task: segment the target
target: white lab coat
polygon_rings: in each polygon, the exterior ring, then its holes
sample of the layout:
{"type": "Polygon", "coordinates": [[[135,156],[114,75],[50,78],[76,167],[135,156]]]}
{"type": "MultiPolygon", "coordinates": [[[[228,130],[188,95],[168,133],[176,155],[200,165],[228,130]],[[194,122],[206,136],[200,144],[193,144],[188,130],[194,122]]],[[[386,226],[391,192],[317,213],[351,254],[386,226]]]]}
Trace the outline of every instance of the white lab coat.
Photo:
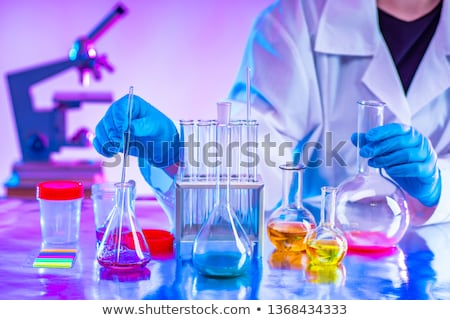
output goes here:
{"type": "Polygon", "coordinates": [[[322,161],[321,166],[307,169],[304,176],[304,196],[318,195],[322,185],[336,185],[356,173],[356,149],[348,139],[357,127],[357,101],[373,99],[384,101],[389,107],[385,112],[385,122],[399,122],[412,125],[419,131],[429,137],[439,157],[438,163],[442,177],[442,193],[439,205],[427,224],[450,220],[450,129],[448,125],[450,118],[450,1],[443,0],[442,17],[428,49],[419,66],[406,96],[387,46],[379,29],[376,4],[376,0],[317,0],[311,1],[281,0],[276,2],[259,16],[251,33],[237,81],[230,95],[230,99],[242,102],[237,111],[237,117],[245,117],[246,86],[246,72],[248,65],[252,71],[252,117],[260,122],[259,137],[261,141],[266,134],[278,145],[269,151],[260,149],[262,158],[270,156],[271,165],[267,165],[268,159],[259,163],[259,169],[265,183],[266,209],[270,209],[281,197],[281,175],[278,165],[292,158],[290,154],[280,155],[277,147],[283,142],[303,146],[318,142],[316,158],[311,158],[311,148],[299,156],[308,158],[318,164],[317,160],[322,161]],[[337,158],[327,159],[327,145],[336,148],[341,141],[345,145],[337,151],[344,161],[344,166],[337,158]]]}

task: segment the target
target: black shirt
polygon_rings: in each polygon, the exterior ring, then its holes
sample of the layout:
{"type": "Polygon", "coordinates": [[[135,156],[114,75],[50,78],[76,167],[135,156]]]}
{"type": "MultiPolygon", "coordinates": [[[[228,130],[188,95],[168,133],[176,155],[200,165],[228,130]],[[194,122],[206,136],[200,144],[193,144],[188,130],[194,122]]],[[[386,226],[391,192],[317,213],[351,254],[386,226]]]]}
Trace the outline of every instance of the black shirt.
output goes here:
{"type": "Polygon", "coordinates": [[[442,0],[431,12],[415,20],[407,22],[394,17],[379,9],[378,11],[380,28],[392,56],[402,83],[405,93],[408,91],[411,82],[423,56],[434,34],[439,21],[442,5],[442,0]]]}

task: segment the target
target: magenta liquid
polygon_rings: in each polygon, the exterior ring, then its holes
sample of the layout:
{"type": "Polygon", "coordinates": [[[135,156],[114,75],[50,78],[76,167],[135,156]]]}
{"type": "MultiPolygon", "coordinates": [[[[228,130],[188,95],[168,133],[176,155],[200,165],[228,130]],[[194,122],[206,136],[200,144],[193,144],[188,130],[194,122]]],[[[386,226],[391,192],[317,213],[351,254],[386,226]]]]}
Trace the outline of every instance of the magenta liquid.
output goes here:
{"type": "MultiPolygon", "coordinates": [[[[106,244],[97,260],[99,264],[107,268],[121,270],[129,270],[143,268],[151,259],[150,251],[144,250],[135,250],[136,246],[132,232],[123,231],[121,235],[120,244],[120,248],[114,248],[108,249],[106,244]]],[[[97,246],[99,247],[105,233],[105,228],[96,229],[97,246]]],[[[143,234],[137,233],[138,242],[138,246],[143,249],[147,247],[143,234]]],[[[110,239],[113,244],[118,243],[117,239],[110,239]]]]}
{"type": "Polygon", "coordinates": [[[345,237],[347,238],[349,251],[365,253],[374,253],[384,251],[389,251],[393,250],[396,246],[396,244],[392,238],[388,238],[385,234],[381,232],[360,231],[354,232],[346,232],[345,237]]]}

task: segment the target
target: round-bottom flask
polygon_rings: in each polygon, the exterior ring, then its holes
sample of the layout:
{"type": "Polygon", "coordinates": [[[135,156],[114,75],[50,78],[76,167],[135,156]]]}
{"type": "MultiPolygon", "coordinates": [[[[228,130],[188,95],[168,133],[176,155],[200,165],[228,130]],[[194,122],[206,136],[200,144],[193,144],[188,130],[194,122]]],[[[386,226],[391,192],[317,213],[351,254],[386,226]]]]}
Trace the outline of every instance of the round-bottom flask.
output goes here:
{"type": "Polygon", "coordinates": [[[105,224],[106,229],[101,242],[97,250],[97,260],[100,265],[106,268],[118,270],[130,270],[144,267],[151,259],[149,248],[137,219],[135,215],[133,203],[133,195],[134,185],[131,183],[115,183],[115,204],[105,224]]]}
{"type": "Polygon", "coordinates": [[[307,234],[305,239],[306,247],[306,251],[311,265],[339,265],[347,253],[348,245],[343,233],[335,226],[335,216],[336,194],[337,189],[332,187],[322,187],[321,219],[319,224],[316,229],[307,234]]]}
{"type": "Polygon", "coordinates": [[[316,224],[315,219],[311,212],[304,207],[302,201],[302,183],[304,166],[296,165],[290,163],[280,166],[282,173],[282,205],[271,214],[267,222],[267,230],[269,239],[278,251],[283,251],[300,252],[305,250],[305,246],[304,239],[308,232],[315,228],[316,224]]]}
{"type": "Polygon", "coordinates": [[[336,216],[336,224],[344,233],[348,242],[349,250],[363,252],[390,250],[397,245],[404,235],[409,225],[409,212],[405,195],[399,186],[389,179],[383,176],[381,172],[374,168],[369,167],[368,160],[359,156],[360,144],[364,139],[364,134],[372,128],[383,124],[383,112],[385,103],[377,101],[358,101],[358,134],[357,153],[358,171],[356,175],[338,185],[336,216]]]}

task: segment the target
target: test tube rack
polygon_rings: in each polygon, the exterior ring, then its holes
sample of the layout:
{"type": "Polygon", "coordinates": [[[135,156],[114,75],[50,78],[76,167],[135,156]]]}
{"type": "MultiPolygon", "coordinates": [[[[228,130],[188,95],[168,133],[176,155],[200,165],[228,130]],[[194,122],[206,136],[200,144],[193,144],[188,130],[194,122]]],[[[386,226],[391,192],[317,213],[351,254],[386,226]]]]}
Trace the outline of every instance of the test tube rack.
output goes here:
{"type": "MultiPolygon", "coordinates": [[[[217,187],[215,181],[184,181],[181,178],[176,184],[176,254],[178,259],[189,260],[192,258],[192,249],[195,238],[201,227],[206,220],[214,205],[214,195],[217,187]]],[[[232,206],[253,245],[253,256],[261,259],[263,252],[264,226],[264,184],[260,176],[253,180],[235,180],[230,182],[230,198],[232,206]]],[[[219,187],[226,188],[225,183],[219,187]]]]}

